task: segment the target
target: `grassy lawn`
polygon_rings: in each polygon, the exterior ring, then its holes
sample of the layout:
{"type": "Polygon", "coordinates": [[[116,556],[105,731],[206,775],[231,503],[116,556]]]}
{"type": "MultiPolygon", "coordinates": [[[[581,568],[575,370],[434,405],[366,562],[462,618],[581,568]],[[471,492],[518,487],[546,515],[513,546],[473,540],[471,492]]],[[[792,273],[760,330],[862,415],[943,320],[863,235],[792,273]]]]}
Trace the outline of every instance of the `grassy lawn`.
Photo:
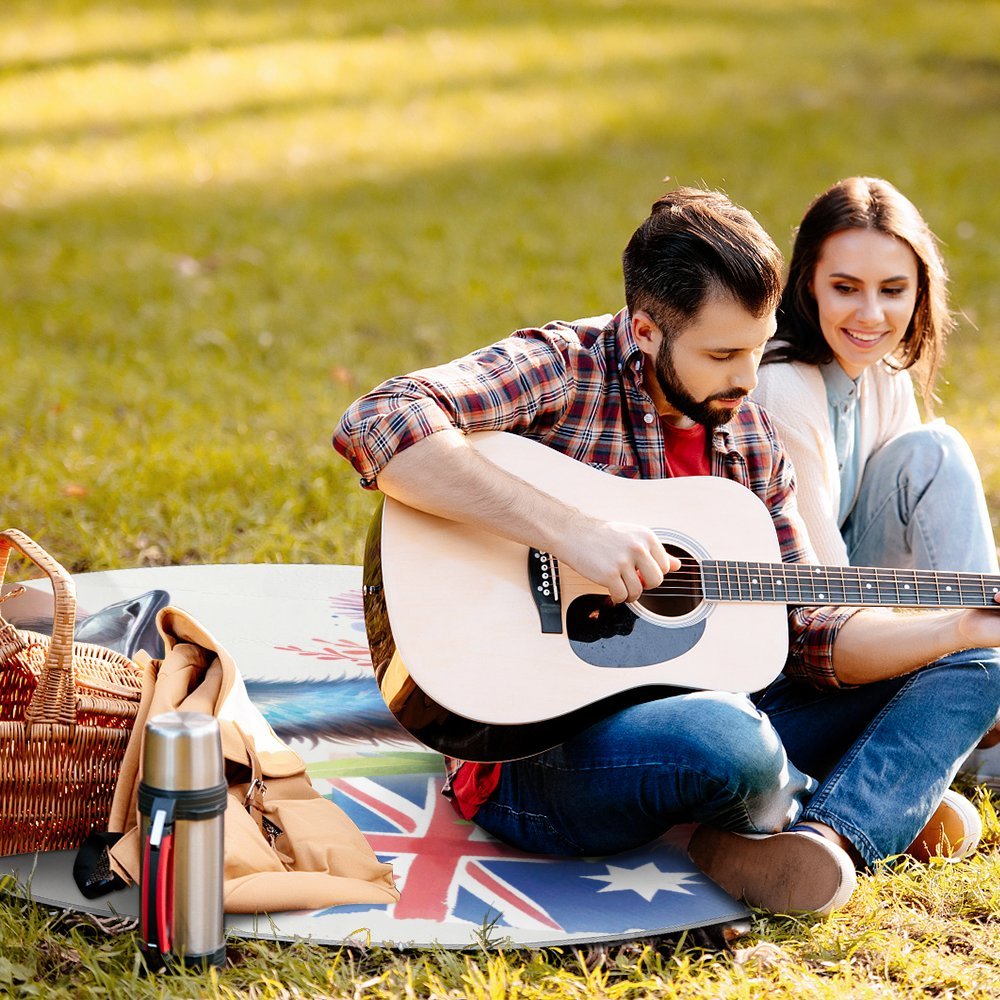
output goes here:
{"type": "MultiPolygon", "coordinates": [[[[1,520],[30,532],[74,571],[189,562],[357,562],[372,501],[328,444],[331,429],[348,401],[386,375],[451,358],[522,325],[616,310],[621,305],[619,250],[669,178],[721,188],[756,212],[784,248],[807,201],[836,178],[857,172],[888,176],[919,205],[944,244],[962,321],[950,349],[939,411],[967,435],[980,461],[993,511],[1000,514],[1000,367],[993,338],[1000,329],[1000,203],[993,194],[1000,171],[1000,3],[995,0],[840,0],[557,0],[490,3],[467,0],[284,0],[135,0],[131,3],[5,0],[0,18],[0,330],[9,364],[0,403],[5,465],[0,487],[1,520]]],[[[674,943],[664,950],[620,949],[609,955],[362,955],[241,943],[214,988],[220,996],[758,996],[995,996],[1000,994],[1000,836],[990,798],[981,797],[990,843],[972,864],[873,875],[846,912],[827,922],[759,918],[733,955],[674,943]]],[[[131,939],[97,937],[6,896],[0,914],[0,994],[168,996],[135,974],[131,939]]],[[[204,995],[205,982],[190,982],[169,995],[204,995]]]]}

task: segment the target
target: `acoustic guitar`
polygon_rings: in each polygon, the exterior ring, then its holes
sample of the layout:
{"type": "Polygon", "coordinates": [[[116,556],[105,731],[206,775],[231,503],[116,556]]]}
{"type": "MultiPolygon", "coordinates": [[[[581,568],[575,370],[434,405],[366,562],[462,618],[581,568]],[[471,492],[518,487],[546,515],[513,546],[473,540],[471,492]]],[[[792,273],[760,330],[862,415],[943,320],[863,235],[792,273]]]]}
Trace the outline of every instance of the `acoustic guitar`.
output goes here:
{"type": "Polygon", "coordinates": [[[975,574],[783,563],[771,516],[760,498],[737,483],[716,476],[636,481],[610,475],[521,436],[491,431],[470,435],[469,442],[492,462],[594,517],[647,524],[682,565],[631,604],[613,605],[605,591],[545,553],[384,498],[373,519],[366,544],[363,588],[366,626],[375,674],[385,701],[399,723],[423,744],[450,756],[483,762],[530,756],[568,739],[586,726],[626,706],[685,690],[756,691],[778,676],[788,655],[788,605],[994,608],[1000,577],[975,574]]]}

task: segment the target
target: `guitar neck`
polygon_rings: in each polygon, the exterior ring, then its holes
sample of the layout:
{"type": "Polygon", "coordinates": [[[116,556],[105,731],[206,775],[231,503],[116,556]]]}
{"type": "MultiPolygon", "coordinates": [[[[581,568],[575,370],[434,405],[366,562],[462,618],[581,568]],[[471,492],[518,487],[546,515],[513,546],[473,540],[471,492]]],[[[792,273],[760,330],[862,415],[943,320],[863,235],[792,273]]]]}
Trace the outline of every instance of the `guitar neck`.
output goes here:
{"type": "Polygon", "coordinates": [[[836,605],[857,606],[997,608],[995,597],[1000,590],[1000,576],[969,573],[863,567],[706,560],[701,563],[701,584],[705,599],[717,601],[750,601],[799,605],[836,605]]]}

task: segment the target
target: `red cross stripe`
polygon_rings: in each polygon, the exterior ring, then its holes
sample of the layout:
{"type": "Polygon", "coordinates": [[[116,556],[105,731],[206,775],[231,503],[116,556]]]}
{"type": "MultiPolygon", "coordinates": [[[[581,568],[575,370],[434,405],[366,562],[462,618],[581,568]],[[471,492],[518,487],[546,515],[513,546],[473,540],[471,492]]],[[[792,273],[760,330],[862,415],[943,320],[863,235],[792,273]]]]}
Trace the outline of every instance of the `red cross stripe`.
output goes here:
{"type": "Polygon", "coordinates": [[[449,915],[459,883],[465,875],[490,897],[495,897],[542,926],[561,931],[561,926],[527,897],[478,863],[490,859],[515,859],[519,861],[552,862],[549,858],[517,852],[494,840],[476,840],[478,831],[474,824],[459,817],[447,800],[436,791],[431,781],[428,790],[429,807],[420,808],[418,818],[379,797],[380,786],[371,784],[367,790],[352,779],[335,779],[332,783],[339,791],[401,829],[401,833],[363,832],[376,853],[412,856],[394,911],[395,918],[444,921],[449,915]]]}

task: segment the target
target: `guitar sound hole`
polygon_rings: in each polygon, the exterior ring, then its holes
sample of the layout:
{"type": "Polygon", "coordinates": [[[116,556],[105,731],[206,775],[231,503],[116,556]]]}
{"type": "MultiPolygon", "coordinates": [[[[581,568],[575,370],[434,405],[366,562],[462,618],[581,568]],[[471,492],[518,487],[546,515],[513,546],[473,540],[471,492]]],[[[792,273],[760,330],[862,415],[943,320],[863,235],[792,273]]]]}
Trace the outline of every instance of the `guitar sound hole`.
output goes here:
{"type": "Polygon", "coordinates": [[[679,570],[666,574],[662,585],[654,590],[644,592],[637,603],[653,615],[664,618],[680,618],[694,611],[701,605],[703,598],[699,563],[690,553],[674,544],[664,544],[667,551],[681,560],[681,566],[679,570]]]}

